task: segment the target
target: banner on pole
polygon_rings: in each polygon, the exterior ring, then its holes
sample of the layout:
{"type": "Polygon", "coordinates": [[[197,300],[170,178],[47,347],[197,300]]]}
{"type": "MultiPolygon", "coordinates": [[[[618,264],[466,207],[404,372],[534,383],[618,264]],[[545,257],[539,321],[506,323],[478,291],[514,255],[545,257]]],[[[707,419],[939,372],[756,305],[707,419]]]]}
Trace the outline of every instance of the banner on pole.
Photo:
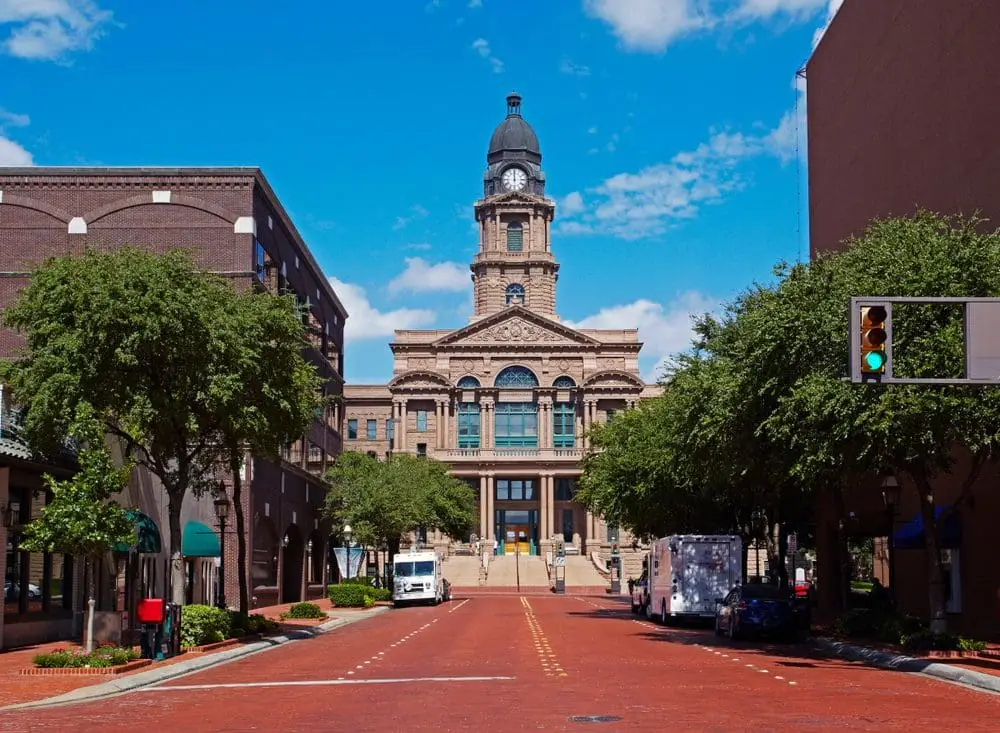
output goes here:
{"type": "Polygon", "coordinates": [[[354,578],[359,576],[359,571],[362,560],[364,556],[364,547],[354,547],[350,548],[350,572],[348,572],[347,559],[348,557],[347,552],[348,548],[341,547],[334,549],[339,571],[342,578],[354,578]]]}

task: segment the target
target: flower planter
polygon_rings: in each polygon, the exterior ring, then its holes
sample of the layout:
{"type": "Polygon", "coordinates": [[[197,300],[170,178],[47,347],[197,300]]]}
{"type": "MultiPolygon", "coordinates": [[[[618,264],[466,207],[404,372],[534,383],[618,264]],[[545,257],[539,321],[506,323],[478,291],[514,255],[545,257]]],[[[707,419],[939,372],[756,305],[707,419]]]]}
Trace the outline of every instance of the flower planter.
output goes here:
{"type": "Polygon", "coordinates": [[[182,653],[187,653],[198,654],[210,652],[231,647],[243,643],[245,636],[240,638],[233,638],[202,645],[182,648],[182,653]]]}
{"type": "Polygon", "coordinates": [[[153,660],[141,659],[123,664],[110,667],[80,667],[46,668],[33,667],[20,669],[20,675],[42,676],[65,675],[69,676],[92,675],[115,675],[133,671],[151,665],[153,660]]]}

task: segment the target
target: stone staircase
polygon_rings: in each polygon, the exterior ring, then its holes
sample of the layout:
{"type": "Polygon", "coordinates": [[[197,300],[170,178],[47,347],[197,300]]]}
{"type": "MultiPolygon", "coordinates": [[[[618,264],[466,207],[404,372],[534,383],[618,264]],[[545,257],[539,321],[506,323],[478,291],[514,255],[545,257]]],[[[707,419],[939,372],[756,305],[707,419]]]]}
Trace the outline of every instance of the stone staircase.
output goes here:
{"type": "Polygon", "coordinates": [[[608,577],[599,572],[589,556],[567,556],[565,577],[566,587],[597,587],[609,585],[608,577]]]}
{"type": "Polygon", "coordinates": [[[445,578],[455,587],[471,587],[482,585],[483,573],[481,560],[474,556],[451,556],[445,561],[443,570],[445,578]]]}

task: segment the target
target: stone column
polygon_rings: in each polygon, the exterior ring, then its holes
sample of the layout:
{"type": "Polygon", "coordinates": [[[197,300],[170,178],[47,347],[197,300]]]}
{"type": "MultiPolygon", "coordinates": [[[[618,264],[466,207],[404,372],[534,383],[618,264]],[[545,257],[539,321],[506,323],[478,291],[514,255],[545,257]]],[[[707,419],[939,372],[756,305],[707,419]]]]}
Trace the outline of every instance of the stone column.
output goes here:
{"type": "Polygon", "coordinates": [[[593,514],[588,510],[586,513],[585,526],[586,538],[584,550],[586,552],[590,552],[595,544],[594,518],[593,514]]]}
{"type": "Polygon", "coordinates": [[[496,538],[495,515],[494,503],[495,487],[494,475],[491,473],[487,475],[487,517],[488,537],[491,541],[496,538]]]}
{"type": "Polygon", "coordinates": [[[548,501],[548,475],[543,473],[539,475],[539,546],[548,538],[547,526],[548,528],[548,512],[549,508],[548,501]]]}
{"type": "Polygon", "coordinates": [[[592,412],[593,404],[590,400],[584,401],[584,432],[583,447],[589,449],[590,441],[586,434],[590,429],[592,422],[592,412]]]}
{"type": "Polygon", "coordinates": [[[545,494],[545,500],[547,508],[546,512],[547,522],[545,530],[545,539],[550,540],[555,532],[554,509],[554,475],[549,474],[547,478],[547,486],[545,494]]]}
{"type": "Polygon", "coordinates": [[[452,446],[450,438],[450,418],[453,405],[450,397],[443,403],[443,430],[442,449],[447,450],[451,448],[452,446]]]}
{"type": "Polygon", "coordinates": [[[403,452],[407,451],[407,402],[405,398],[399,402],[399,409],[400,417],[398,426],[399,442],[399,450],[403,452]]]}
{"type": "Polygon", "coordinates": [[[309,541],[307,537],[302,544],[301,562],[300,583],[300,601],[304,602],[308,600],[308,576],[309,570],[310,554],[307,549],[309,541]]]}
{"type": "Polygon", "coordinates": [[[444,408],[443,403],[439,400],[435,400],[435,449],[440,450],[443,446],[443,420],[444,408]]]}
{"type": "Polygon", "coordinates": [[[488,537],[488,522],[487,518],[488,502],[488,493],[487,478],[485,474],[481,474],[479,478],[480,482],[479,503],[479,508],[480,520],[479,529],[477,533],[480,538],[484,539],[488,537]]]}
{"type": "Polygon", "coordinates": [[[578,409],[574,411],[574,448],[582,448],[584,447],[582,435],[583,435],[583,419],[581,411],[578,409]]]}
{"type": "Polygon", "coordinates": [[[480,404],[480,420],[481,448],[485,450],[489,450],[493,448],[494,433],[493,416],[493,405],[491,400],[483,400],[480,404]]]}

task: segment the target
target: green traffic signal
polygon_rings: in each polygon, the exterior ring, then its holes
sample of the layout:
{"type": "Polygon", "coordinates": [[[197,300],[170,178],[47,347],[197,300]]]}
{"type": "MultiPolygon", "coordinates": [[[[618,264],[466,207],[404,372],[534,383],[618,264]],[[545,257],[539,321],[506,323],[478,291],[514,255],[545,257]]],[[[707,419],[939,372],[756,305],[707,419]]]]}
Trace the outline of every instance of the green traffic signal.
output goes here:
{"type": "Polygon", "coordinates": [[[882,369],[886,362],[886,356],[884,352],[880,351],[871,351],[864,355],[865,366],[873,371],[882,369]]]}

